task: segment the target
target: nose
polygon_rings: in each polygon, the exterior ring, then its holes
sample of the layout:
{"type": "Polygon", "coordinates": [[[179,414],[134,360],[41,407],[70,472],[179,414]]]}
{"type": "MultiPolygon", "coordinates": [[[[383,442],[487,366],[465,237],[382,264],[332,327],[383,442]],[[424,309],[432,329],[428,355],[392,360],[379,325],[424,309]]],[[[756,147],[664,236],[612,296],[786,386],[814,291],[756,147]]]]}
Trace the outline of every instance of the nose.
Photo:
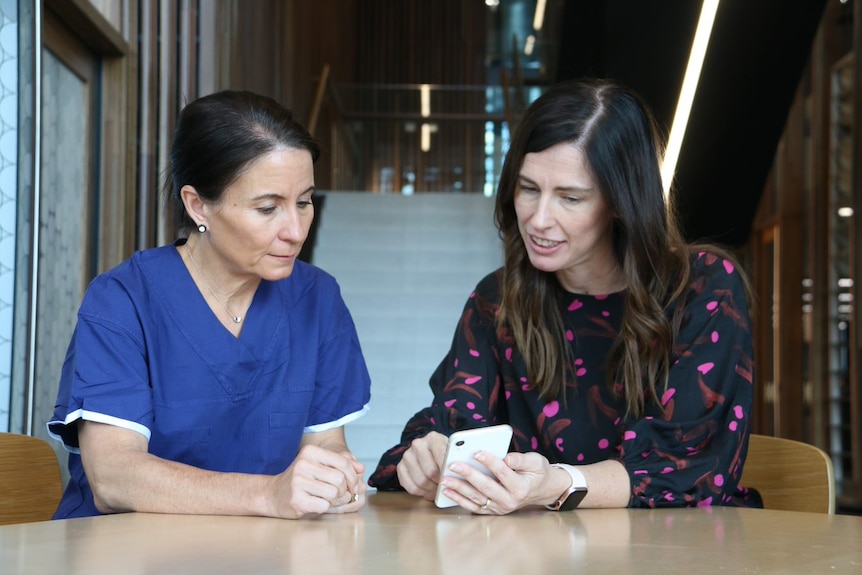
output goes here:
{"type": "Polygon", "coordinates": [[[280,226],[278,237],[283,241],[293,243],[303,243],[307,237],[313,215],[310,217],[304,214],[300,214],[297,210],[286,210],[285,214],[280,226]]]}
{"type": "Polygon", "coordinates": [[[532,226],[538,230],[546,229],[552,226],[554,222],[553,208],[551,204],[552,199],[551,194],[541,193],[537,199],[533,213],[530,219],[532,226]]]}

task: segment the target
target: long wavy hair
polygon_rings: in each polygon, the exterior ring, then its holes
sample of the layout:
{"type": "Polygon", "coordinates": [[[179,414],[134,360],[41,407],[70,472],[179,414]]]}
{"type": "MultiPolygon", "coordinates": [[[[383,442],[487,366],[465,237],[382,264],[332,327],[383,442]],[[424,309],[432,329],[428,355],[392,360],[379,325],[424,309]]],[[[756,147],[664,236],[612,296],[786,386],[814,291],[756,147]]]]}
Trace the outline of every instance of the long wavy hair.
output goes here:
{"type": "Polygon", "coordinates": [[[614,218],[612,226],[614,253],[623,272],[627,289],[622,324],[607,358],[608,386],[624,395],[629,415],[641,416],[647,400],[660,397],[656,388],[667,385],[674,339],[682,318],[683,305],[677,305],[670,319],[665,312],[685,297],[690,280],[692,247],[685,243],[664,193],[660,171],[661,139],[651,112],[638,95],[613,81],[596,79],[564,82],[550,88],[529,107],[515,131],[502,169],[495,209],[495,221],[504,244],[503,297],[497,325],[508,324],[526,364],[529,380],[545,399],[565,398],[566,378],[572,379],[572,353],[566,342],[560,300],[562,289],[554,273],[537,270],[531,263],[519,230],[514,204],[518,176],[526,154],[540,152],[559,143],[571,143],[583,151],[592,176],[614,218]]]}

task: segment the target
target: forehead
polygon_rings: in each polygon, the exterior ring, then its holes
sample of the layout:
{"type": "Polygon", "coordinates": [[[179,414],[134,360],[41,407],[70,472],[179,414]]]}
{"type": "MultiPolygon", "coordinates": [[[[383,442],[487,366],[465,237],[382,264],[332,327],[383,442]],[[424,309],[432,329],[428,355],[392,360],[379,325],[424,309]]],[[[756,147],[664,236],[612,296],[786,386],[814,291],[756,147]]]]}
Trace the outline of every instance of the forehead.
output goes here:
{"type": "Polygon", "coordinates": [[[239,194],[244,196],[265,194],[294,195],[314,188],[314,174],[311,153],[305,149],[283,148],[266,153],[249,165],[227,189],[227,193],[235,196],[239,194]]]}
{"type": "Polygon", "coordinates": [[[540,151],[525,154],[519,175],[537,183],[554,184],[550,187],[562,187],[593,188],[595,183],[583,149],[573,143],[563,142],[540,151]]]}

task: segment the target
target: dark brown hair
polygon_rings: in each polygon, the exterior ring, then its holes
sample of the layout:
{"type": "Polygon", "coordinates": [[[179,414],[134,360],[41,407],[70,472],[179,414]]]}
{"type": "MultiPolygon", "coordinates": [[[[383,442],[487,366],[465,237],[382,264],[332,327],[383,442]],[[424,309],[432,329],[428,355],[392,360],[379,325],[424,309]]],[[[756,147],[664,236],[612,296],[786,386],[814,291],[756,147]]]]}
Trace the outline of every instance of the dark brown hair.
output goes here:
{"type": "Polygon", "coordinates": [[[168,168],[163,189],[173,213],[175,225],[180,233],[195,225],[186,212],[179,194],[184,185],[192,185],[201,197],[217,204],[226,189],[241,176],[243,172],[264,155],[282,148],[308,150],[316,163],[321,151],[305,128],[296,120],[292,112],[271,98],[250,92],[225,90],[196,99],[183,108],[179,115],[170,152],[168,168]]]}
{"type": "MultiPolygon", "coordinates": [[[[661,144],[652,114],[637,94],[610,80],[581,80],[561,83],[550,88],[530,106],[519,123],[503,165],[495,209],[496,223],[504,244],[503,296],[498,325],[509,324],[526,364],[530,381],[546,399],[564,398],[565,379],[576,377],[566,368],[572,364],[571,352],[564,336],[563,319],[559,304],[562,289],[554,274],[533,268],[519,231],[514,204],[518,176],[526,154],[541,151],[560,143],[570,142],[582,150],[593,177],[614,219],[612,229],[615,255],[624,275],[627,289],[621,327],[607,359],[608,385],[620,384],[630,415],[641,416],[646,401],[659,396],[656,388],[667,384],[674,338],[682,318],[683,305],[676,305],[672,318],[668,318],[665,311],[685,298],[690,280],[692,251],[698,248],[685,244],[664,194],[660,170],[661,144]]],[[[710,245],[709,250],[730,257],[724,251],[710,245]]]]}

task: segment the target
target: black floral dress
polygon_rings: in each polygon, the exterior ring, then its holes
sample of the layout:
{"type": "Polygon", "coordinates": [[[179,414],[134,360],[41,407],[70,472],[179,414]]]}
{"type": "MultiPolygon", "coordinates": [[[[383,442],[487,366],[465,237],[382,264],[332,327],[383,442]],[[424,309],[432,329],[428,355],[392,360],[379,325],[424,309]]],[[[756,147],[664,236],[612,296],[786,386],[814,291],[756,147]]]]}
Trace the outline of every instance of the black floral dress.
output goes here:
{"type": "Polygon", "coordinates": [[[605,361],[621,322],[625,292],[596,296],[566,293],[561,301],[567,338],[574,354],[573,377],[567,382],[565,402],[543,400],[527,379],[525,364],[507,328],[497,329],[494,318],[499,308],[501,269],[485,277],[469,297],[449,351],[429,381],[434,395],[433,404],[414,415],[407,423],[399,444],[384,453],[368,484],[380,490],[399,490],[396,466],[412,440],[434,430],[448,436],[456,430],[509,422],[515,431],[510,451],[542,453],[551,463],[588,464],[610,459],[620,460],[629,473],[632,487],[630,507],[717,505],[763,506],[757,493],[738,486],[747,449],[753,393],[753,355],[749,321],[743,284],[732,263],[709,253],[699,253],[696,257],[682,324],[675,342],[673,363],[667,388],[661,388],[661,398],[648,404],[642,418],[627,417],[624,400],[607,387],[605,361]]]}

